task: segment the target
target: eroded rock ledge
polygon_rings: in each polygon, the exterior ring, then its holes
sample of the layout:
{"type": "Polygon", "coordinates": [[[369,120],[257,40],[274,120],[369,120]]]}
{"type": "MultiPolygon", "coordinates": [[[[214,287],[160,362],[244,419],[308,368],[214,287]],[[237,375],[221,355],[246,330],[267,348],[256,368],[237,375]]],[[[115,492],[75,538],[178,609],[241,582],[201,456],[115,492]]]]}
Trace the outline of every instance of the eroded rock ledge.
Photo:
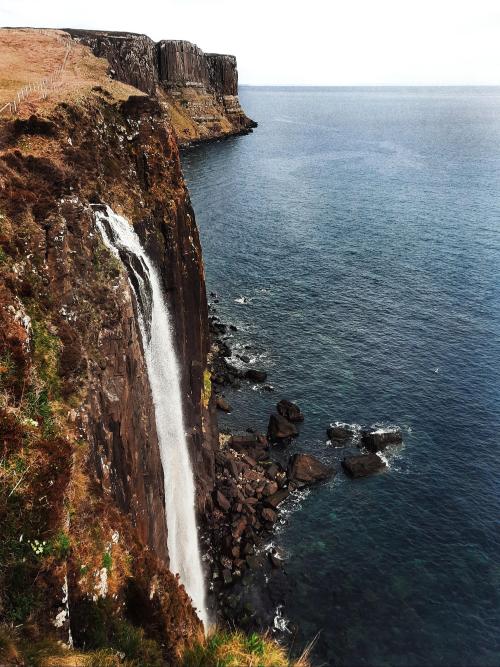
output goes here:
{"type": "Polygon", "coordinates": [[[156,43],[145,35],[130,33],[77,30],[66,30],[73,38],[90,47],[96,56],[106,58],[110,64],[110,75],[123,82],[132,85],[151,96],[156,96],[163,103],[173,125],[178,141],[182,145],[250,132],[257,124],[247,117],[240,105],[238,97],[238,76],[236,59],[233,55],[206,54],[196,45],[184,40],[163,40],[156,43]]]}

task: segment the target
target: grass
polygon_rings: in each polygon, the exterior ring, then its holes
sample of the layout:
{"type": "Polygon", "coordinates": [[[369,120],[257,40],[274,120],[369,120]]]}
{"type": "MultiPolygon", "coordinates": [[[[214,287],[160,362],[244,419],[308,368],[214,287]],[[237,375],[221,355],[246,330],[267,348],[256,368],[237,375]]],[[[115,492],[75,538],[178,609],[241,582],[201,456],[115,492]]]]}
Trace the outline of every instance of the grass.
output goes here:
{"type": "Polygon", "coordinates": [[[286,649],[270,636],[255,633],[247,635],[240,631],[228,632],[216,631],[207,638],[197,643],[190,649],[185,652],[181,662],[182,667],[310,667],[309,656],[310,648],[306,649],[302,656],[296,659],[290,658],[286,649]]]}
{"type": "Polygon", "coordinates": [[[211,397],[212,390],[211,375],[210,371],[207,367],[204,371],[203,376],[202,402],[205,408],[207,408],[211,397]]]}

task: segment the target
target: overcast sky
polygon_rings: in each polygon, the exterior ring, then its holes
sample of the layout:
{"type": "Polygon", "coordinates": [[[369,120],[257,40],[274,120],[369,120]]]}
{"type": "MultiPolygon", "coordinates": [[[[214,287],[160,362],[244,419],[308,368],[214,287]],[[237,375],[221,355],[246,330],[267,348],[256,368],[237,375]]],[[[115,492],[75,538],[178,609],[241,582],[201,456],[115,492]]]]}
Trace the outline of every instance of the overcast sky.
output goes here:
{"type": "Polygon", "coordinates": [[[500,0],[159,0],[0,0],[0,24],[6,26],[67,27],[132,31],[146,34],[155,39],[186,39],[196,43],[204,50],[237,55],[241,84],[330,85],[425,85],[500,84],[500,0]]]}

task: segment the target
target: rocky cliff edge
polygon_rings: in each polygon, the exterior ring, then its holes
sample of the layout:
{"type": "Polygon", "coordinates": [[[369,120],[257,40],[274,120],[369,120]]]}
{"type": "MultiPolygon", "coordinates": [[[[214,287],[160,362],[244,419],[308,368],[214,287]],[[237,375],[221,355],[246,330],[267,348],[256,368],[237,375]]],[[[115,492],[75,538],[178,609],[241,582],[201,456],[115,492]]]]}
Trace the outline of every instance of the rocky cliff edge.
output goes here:
{"type": "Polygon", "coordinates": [[[238,97],[238,76],[236,58],[230,55],[206,54],[194,44],[181,40],[163,40],[157,43],[144,35],[129,33],[67,29],[68,33],[76,40],[90,47],[96,56],[106,58],[110,66],[110,74],[118,80],[136,87],[151,96],[156,96],[163,106],[173,126],[178,142],[182,145],[250,132],[257,124],[247,117],[240,105],[238,97]]]}

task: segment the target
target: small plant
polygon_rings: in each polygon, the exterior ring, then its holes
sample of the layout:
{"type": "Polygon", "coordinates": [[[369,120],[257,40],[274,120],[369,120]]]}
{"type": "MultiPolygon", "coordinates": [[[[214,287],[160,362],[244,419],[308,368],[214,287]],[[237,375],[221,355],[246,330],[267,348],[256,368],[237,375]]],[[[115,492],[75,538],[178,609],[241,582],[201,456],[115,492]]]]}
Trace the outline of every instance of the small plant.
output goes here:
{"type": "Polygon", "coordinates": [[[62,560],[67,558],[69,554],[71,547],[71,543],[69,535],[61,531],[56,537],[53,542],[53,551],[57,558],[62,560]]]}
{"type": "Polygon", "coordinates": [[[106,551],[103,555],[102,564],[102,565],[108,572],[108,574],[111,570],[112,566],[112,557],[111,553],[106,551]]]}
{"type": "Polygon", "coordinates": [[[51,549],[50,545],[48,544],[46,540],[39,541],[38,539],[33,539],[35,540],[29,541],[29,543],[33,552],[36,556],[42,557],[50,553],[51,549]]]}

